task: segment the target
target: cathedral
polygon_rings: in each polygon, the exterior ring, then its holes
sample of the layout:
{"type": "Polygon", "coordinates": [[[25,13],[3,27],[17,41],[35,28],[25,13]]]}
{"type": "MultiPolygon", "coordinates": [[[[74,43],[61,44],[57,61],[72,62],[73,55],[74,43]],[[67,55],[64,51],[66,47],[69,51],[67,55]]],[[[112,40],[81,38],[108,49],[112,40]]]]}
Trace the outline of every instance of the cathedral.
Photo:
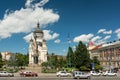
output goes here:
{"type": "Polygon", "coordinates": [[[31,38],[29,48],[29,66],[40,66],[41,64],[42,63],[47,61],[47,51],[46,40],[44,38],[44,34],[42,30],[40,30],[40,27],[38,22],[36,30],[33,32],[33,38],[31,38]]]}

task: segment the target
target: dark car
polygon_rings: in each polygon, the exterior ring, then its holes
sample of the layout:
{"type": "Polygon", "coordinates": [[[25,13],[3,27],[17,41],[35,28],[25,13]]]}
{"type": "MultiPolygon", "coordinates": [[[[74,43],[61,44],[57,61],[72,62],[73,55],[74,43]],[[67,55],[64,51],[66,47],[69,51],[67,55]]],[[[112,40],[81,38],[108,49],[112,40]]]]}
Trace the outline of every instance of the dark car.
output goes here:
{"type": "Polygon", "coordinates": [[[24,72],[20,72],[20,76],[23,77],[28,76],[32,76],[37,77],[39,75],[37,73],[30,71],[26,71],[24,72]]]}

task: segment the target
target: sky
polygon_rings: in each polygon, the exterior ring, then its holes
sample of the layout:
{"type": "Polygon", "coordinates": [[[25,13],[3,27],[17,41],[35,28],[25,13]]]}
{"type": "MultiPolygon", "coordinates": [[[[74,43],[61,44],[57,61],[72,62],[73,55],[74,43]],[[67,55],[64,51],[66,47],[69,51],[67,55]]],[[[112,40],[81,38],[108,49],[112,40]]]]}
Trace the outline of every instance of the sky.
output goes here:
{"type": "Polygon", "coordinates": [[[74,51],[76,45],[78,45],[78,42],[81,41],[86,44],[90,41],[94,42],[96,45],[100,44],[104,44],[111,41],[118,40],[120,39],[120,0],[0,0],[0,52],[6,52],[6,51],[14,53],[19,52],[24,54],[28,53],[29,45],[29,41],[31,33],[35,30],[36,27],[38,22],[40,23],[40,29],[43,30],[45,36],[44,37],[47,41],[48,54],[49,53],[54,53],[58,55],[66,55],[68,50],[69,46],[73,48],[74,51]],[[70,40],[68,43],[68,39],[70,40]]]}

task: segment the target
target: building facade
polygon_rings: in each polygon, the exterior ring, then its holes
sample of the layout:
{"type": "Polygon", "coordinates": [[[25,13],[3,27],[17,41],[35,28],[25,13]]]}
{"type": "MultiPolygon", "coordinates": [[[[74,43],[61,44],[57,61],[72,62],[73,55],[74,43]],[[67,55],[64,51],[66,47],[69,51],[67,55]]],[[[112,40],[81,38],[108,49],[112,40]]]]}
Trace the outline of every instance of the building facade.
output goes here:
{"type": "Polygon", "coordinates": [[[103,45],[96,47],[98,46],[91,47],[93,48],[88,48],[90,55],[90,57],[91,59],[96,56],[100,62],[100,63],[102,66],[104,70],[108,70],[116,68],[120,68],[120,41],[113,41],[115,42],[111,42],[106,44],[101,44],[103,45]]]}
{"type": "Polygon", "coordinates": [[[103,45],[95,45],[91,40],[88,44],[88,48],[87,48],[89,52],[90,56],[90,59],[94,59],[92,58],[97,57],[99,59],[100,56],[99,53],[98,49],[103,45]]]}
{"type": "Polygon", "coordinates": [[[104,68],[110,70],[108,69],[120,68],[120,41],[116,41],[118,42],[114,42],[107,44],[103,45],[100,49],[99,47],[99,52],[100,56],[99,59],[101,64],[104,68]]]}
{"type": "Polygon", "coordinates": [[[10,61],[10,60],[12,53],[10,52],[1,52],[3,62],[4,61],[10,61]]]}
{"type": "Polygon", "coordinates": [[[44,38],[44,34],[40,29],[39,23],[38,22],[36,30],[34,31],[32,36],[33,36],[30,41],[29,50],[29,66],[40,66],[41,64],[42,63],[47,61],[47,51],[46,40],[44,38]]]}

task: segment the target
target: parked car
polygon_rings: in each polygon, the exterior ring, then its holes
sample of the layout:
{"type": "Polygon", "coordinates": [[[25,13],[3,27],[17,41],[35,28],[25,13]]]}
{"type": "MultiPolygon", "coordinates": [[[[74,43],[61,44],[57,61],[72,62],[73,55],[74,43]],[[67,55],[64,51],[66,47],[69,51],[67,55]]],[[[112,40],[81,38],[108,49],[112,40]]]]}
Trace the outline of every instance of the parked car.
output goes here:
{"type": "Polygon", "coordinates": [[[91,77],[90,73],[79,71],[77,71],[75,72],[73,77],[78,79],[83,78],[85,78],[90,79],[91,77]]]}
{"type": "Polygon", "coordinates": [[[102,75],[105,76],[117,76],[117,73],[109,71],[105,71],[107,72],[103,72],[102,75]]]}
{"type": "Polygon", "coordinates": [[[0,71],[0,77],[14,77],[14,74],[12,73],[10,73],[6,71],[0,71]]]}
{"type": "Polygon", "coordinates": [[[101,74],[101,73],[94,71],[90,71],[90,74],[93,76],[100,76],[101,74]]]}
{"type": "Polygon", "coordinates": [[[20,72],[20,76],[22,77],[29,76],[33,76],[37,77],[39,75],[37,73],[30,71],[26,71],[24,72],[20,72]]]}
{"type": "Polygon", "coordinates": [[[59,77],[71,77],[72,75],[72,74],[65,71],[60,71],[56,73],[56,76],[59,77]]]}
{"type": "Polygon", "coordinates": [[[81,72],[79,71],[74,71],[73,70],[72,75],[75,76],[76,72],[81,72]]]}

